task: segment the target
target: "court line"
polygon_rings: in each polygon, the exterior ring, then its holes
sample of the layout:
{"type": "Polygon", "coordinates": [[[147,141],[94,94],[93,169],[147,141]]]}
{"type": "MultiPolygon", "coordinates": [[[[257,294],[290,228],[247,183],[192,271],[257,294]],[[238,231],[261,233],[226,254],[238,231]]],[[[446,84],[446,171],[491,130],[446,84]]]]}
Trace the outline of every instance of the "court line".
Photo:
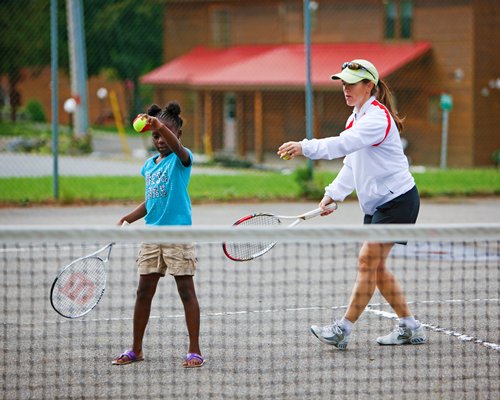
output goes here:
{"type": "MultiPolygon", "coordinates": [[[[260,310],[247,310],[216,312],[201,313],[199,317],[204,318],[238,315],[261,314],[284,312],[319,311],[330,311],[334,310],[347,309],[347,305],[330,307],[318,306],[287,308],[280,308],[260,310]]],[[[453,337],[464,342],[470,342],[500,352],[500,344],[485,341],[485,340],[436,325],[421,323],[428,330],[453,337]]],[[[500,302],[500,299],[494,298],[492,299],[472,299],[468,300],[460,299],[438,300],[412,301],[407,303],[410,305],[427,304],[450,304],[480,302],[500,302]]],[[[367,305],[365,311],[387,319],[395,320],[399,319],[396,314],[374,308],[389,305],[386,303],[373,303],[367,305]]],[[[82,323],[91,322],[95,322],[132,321],[133,317],[121,317],[119,318],[98,318],[76,319],[67,319],[63,322],[78,322],[82,323]]],[[[184,314],[174,314],[163,316],[150,316],[150,320],[173,319],[184,318],[184,314]]],[[[39,325],[39,323],[19,324],[3,322],[3,325],[14,325],[18,326],[39,325]]],[[[61,323],[61,321],[54,321],[48,324],[53,324],[61,323]]],[[[45,322],[44,325],[49,323],[45,322]]]]}
{"type": "MultiPolygon", "coordinates": [[[[462,341],[467,342],[472,342],[497,351],[500,352],[500,344],[493,343],[485,341],[476,337],[472,336],[449,329],[441,327],[438,325],[434,325],[428,324],[421,322],[424,327],[428,330],[438,333],[443,333],[449,336],[454,337],[462,341]]],[[[398,319],[397,315],[393,313],[375,309],[371,309],[369,305],[365,311],[369,312],[382,317],[387,318],[394,320],[398,319]]]]}

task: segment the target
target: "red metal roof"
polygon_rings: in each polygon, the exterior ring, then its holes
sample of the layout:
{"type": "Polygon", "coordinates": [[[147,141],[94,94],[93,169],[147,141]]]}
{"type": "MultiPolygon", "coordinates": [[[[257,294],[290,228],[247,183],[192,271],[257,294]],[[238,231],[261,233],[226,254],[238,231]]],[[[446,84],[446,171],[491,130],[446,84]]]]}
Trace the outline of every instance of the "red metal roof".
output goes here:
{"type": "MultiPolygon", "coordinates": [[[[244,45],[221,49],[216,49],[200,46],[141,77],[142,83],[156,85],[185,85],[195,87],[234,87],[239,86],[288,88],[305,87],[305,47],[301,44],[295,45],[244,45]]],[[[340,71],[340,67],[343,62],[358,58],[367,59],[376,66],[382,79],[395,71],[429,51],[432,46],[427,42],[398,44],[360,43],[312,44],[311,49],[311,79],[314,86],[329,86],[335,83],[330,79],[332,74],[340,71]]]]}

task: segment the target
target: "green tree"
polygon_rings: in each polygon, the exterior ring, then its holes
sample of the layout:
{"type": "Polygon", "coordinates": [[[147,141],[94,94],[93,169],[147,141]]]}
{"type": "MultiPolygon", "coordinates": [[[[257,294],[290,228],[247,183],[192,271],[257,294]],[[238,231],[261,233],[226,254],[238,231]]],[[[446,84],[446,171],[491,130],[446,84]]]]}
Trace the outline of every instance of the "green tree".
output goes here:
{"type": "Polygon", "coordinates": [[[133,0],[97,0],[84,2],[85,10],[87,59],[89,76],[98,74],[104,71],[123,82],[131,118],[144,109],[139,94],[139,77],[162,63],[163,22],[164,1],[158,0],[139,1],[133,0]]]}
{"type": "MultiPolygon", "coordinates": [[[[162,63],[162,36],[164,0],[147,0],[139,2],[135,0],[84,0],[84,13],[88,76],[96,75],[105,71],[124,83],[131,116],[137,114],[142,108],[139,92],[139,77],[162,63]]],[[[29,67],[31,71],[49,66],[51,62],[50,39],[50,0],[0,0],[0,74],[7,76],[8,84],[8,96],[11,107],[11,119],[15,122],[17,113],[22,101],[17,87],[23,78],[23,71],[29,67]]],[[[62,70],[69,71],[66,0],[58,0],[58,27],[59,65],[62,70]]]]}
{"type": "MultiPolygon", "coordinates": [[[[10,105],[10,117],[12,121],[16,120],[18,110],[22,102],[18,88],[19,83],[24,79],[25,69],[30,68],[32,72],[50,65],[50,1],[16,0],[1,0],[0,7],[0,74],[5,75],[8,83],[7,94],[10,105]]],[[[59,27],[65,26],[64,4],[59,0],[59,27]]],[[[66,46],[66,37],[61,35],[59,46],[66,46]]],[[[61,65],[68,65],[67,58],[63,56],[60,61],[63,61],[61,65]]]]}

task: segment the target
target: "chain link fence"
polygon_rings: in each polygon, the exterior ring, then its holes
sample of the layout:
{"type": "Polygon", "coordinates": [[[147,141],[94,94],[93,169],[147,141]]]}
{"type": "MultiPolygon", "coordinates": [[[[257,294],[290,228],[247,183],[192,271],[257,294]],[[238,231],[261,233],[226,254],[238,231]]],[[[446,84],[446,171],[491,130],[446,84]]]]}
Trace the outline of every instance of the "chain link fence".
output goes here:
{"type": "MultiPolygon", "coordinates": [[[[313,136],[318,137],[338,135],[351,111],[344,101],[341,85],[330,80],[330,75],[340,71],[341,62],[361,58],[372,60],[391,89],[400,115],[406,118],[402,137],[411,165],[439,166],[443,156],[443,115],[448,112],[449,122],[446,146],[448,167],[491,166],[498,162],[500,116],[492,110],[500,108],[500,50],[485,43],[496,43],[500,39],[497,24],[500,6],[496,0],[471,1],[397,0],[319,0],[315,1],[285,0],[268,1],[135,0],[3,0],[0,4],[0,153],[3,177],[52,175],[52,141],[51,24],[51,6],[57,6],[58,121],[60,157],[91,155],[108,160],[117,158],[141,165],[150,152],[149,139],[132,133],[130,121],[154,101],[162,106],[174,99],[180,102],[186,123],[182,140],[200,156],[198,160],[223,158],[267,164],[275,162],[275,148],[284,141],[303,139],[306,134],[306,99],[305,20],[310,21],[313,108],[313,136]]],[[[80,174],[75,168],[70,172],[61,169],[61,175],[80,174]]]]}

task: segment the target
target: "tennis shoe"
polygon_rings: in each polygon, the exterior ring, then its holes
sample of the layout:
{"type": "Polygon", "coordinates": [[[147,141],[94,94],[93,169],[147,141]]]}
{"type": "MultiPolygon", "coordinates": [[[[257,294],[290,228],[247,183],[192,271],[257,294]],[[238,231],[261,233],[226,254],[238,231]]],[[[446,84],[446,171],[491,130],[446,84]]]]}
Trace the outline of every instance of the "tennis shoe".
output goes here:
{"type": "Polygon", "coordinates": [[[420,324],[418,328],[414,329],[410,329],[403,323],[399,323],[399,325],[388,335],[377,338],[377,342],[381,345],[392,345],[415,344],[423,344],[427,342],[426,334],[422,325],[420,324]]]}
{"type": "Polygon", "coordinates": [[[322,342],[326,344],[331,345],[341,350],[345,350],[349,341],[349,333],[347,335],[336,320],[332,325],[327,325],[322,327],[314,325],[309,328],[310,332],[315,336],[322,342]]]}

